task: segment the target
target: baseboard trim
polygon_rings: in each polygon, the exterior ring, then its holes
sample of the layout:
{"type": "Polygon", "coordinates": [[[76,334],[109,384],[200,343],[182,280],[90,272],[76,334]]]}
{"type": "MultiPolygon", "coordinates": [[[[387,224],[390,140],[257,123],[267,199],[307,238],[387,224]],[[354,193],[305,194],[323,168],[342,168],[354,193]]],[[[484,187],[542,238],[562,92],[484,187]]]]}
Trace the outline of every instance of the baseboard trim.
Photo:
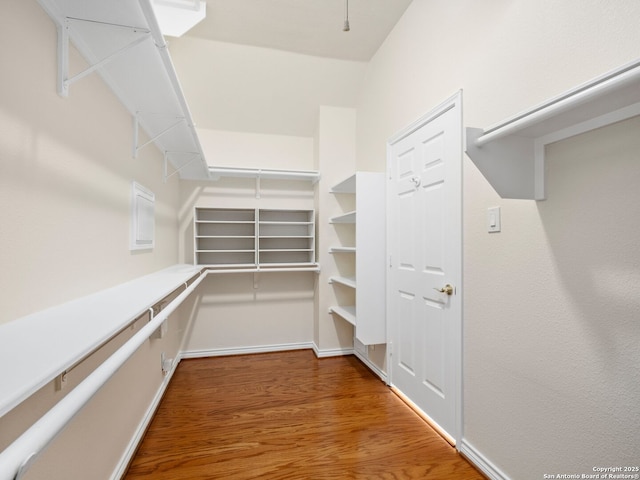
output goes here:
{"type": "Polygon", "coordinates": [[[354,354],[354,350],[352,347],[348,348],[336,349],[319,349],[315,343],[313,343],[312,346],[314,352],[317,358],[326,358],[330,357],[351,355],[354,354]]]}
{"type": "Polygon", "coordinates": [[[234,347],[210,349],[183,351],[181,355],[182,359],[212,357],[221,356],[240,355],[260,353],[265,353],[282,351],[308,349],[314,349],[314,344],[311,342],[306,342],[302,343],[279,344],[256,346],[244,347],[234,347]]]}
{"type": "Polygon", "coordinates": [[[130,441],[109,480],[120,480],[125,474],[148,427],[151,422],[169,384],[178,364],[182,358],[179,354],[173,362],[171,369],[166,375],[134,434],[130,441]]]}
{"type": "Polygon", "coordinates": [[[482,454],[465,439],[460,442],[459,448],[459,452],[472,463],[485,475],[491,480],[510,480],[510,478],[482,454]]]}
{"type": "Polygon", "coordinates": [[[358,350],[354,350],[354,355],[362,362],[375,374],[386,384],[388,384],[388,379],[386,373],[384,372],[374,364],[365,356],[360,352],[358,350]]]}

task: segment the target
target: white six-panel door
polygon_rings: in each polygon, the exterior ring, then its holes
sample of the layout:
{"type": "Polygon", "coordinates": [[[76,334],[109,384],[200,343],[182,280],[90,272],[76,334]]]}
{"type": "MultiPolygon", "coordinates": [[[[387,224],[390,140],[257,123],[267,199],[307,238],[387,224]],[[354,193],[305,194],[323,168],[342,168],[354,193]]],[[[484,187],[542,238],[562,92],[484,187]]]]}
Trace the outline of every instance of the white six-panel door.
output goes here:
{"type": "Polygon", "coordinates": [[[412,402],[454,441],[460,437],[461,320],[461,172],[462,150],[461,97],[459,93],[390,140],[388,147],[388,246],[389,250],[388,309],[390,383],[412,402]]]}

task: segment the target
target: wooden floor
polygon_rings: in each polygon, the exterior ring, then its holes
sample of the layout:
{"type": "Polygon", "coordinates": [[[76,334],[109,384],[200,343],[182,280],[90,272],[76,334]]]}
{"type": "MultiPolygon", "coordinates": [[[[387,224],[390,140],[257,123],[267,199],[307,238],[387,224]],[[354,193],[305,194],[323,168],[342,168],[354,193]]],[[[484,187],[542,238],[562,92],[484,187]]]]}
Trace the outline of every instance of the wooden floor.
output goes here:
{"type": "Polygon", "coordinates": [[[203,479],[439,479],[471,480],[485,478],[411,410],[359,361],[353,356],[317,359],[311,350],[187,360],[181,362],[124,480],[203,479]]]}

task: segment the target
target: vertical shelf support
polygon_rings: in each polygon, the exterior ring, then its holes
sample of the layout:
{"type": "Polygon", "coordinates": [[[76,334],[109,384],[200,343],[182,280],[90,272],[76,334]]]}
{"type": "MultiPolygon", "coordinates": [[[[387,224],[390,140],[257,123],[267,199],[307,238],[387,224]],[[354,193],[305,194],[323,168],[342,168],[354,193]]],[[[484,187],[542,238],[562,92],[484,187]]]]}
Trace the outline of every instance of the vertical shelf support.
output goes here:
{"type": "Polygon", "coordinates": [[[66,85],[66,78],[68,74],[68,46],[69,42],[68,33],[68,25],[57,24],[57,39],[58,61],[57,89],[58,95],[64,98],[68,97],[68,85],[66,85]]]}

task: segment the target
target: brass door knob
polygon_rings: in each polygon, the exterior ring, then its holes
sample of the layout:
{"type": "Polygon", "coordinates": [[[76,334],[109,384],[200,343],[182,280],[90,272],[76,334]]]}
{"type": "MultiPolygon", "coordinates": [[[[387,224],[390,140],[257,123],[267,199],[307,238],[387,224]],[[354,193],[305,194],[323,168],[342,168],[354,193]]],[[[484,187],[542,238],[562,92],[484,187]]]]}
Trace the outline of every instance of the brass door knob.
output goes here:
{"type": "Polygon", "coordinates": [[[450,296],[451,295],[454,293],[454,287],[450,284],[446,284],[445,286],[439,289],[435,288],[433,289],[440,293],[445,293],[450,296]]]}

